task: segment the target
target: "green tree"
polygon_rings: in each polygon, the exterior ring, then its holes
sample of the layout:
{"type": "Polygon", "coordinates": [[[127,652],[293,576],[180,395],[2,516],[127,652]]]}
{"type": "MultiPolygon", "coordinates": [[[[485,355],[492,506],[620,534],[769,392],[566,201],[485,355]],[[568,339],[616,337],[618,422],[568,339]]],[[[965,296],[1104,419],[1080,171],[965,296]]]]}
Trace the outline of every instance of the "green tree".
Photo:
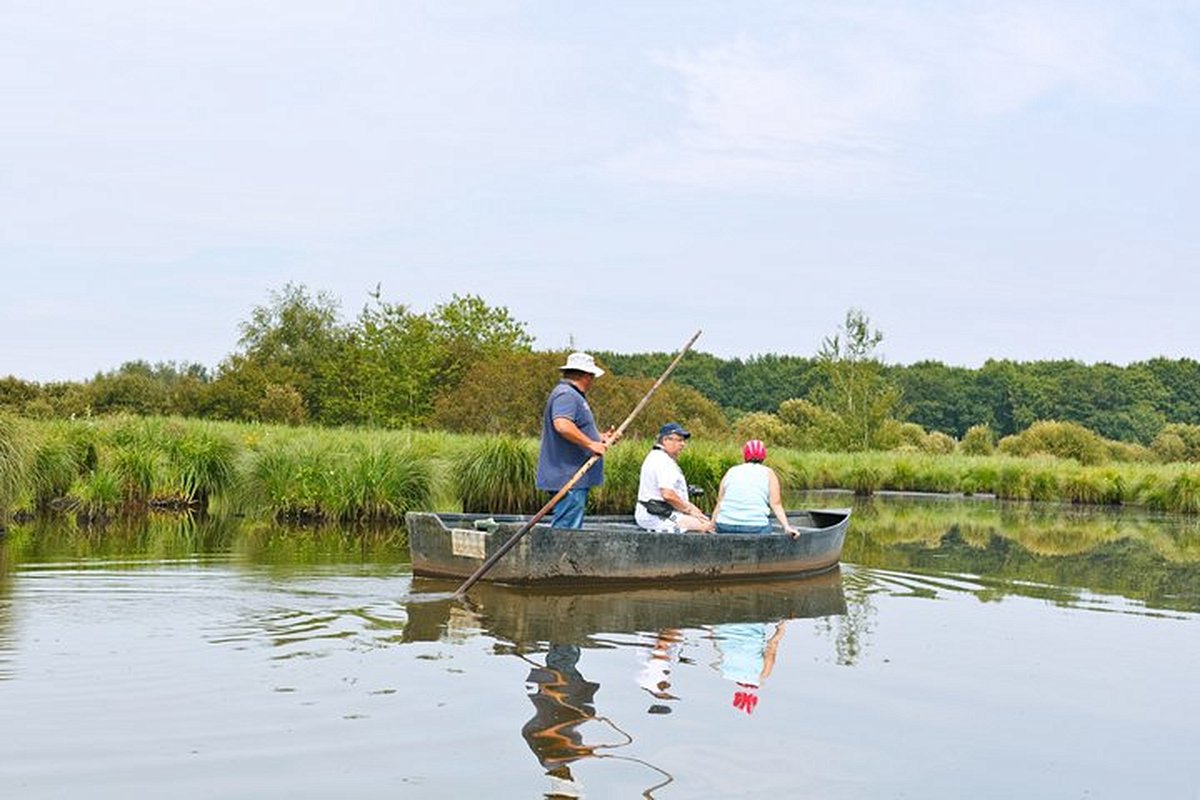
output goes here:
{"type": "Polygon", "coordinates": [[[850,308],[838,333],[824,339],[816,360],[826,382],[811,395],[815,404],[841,419],[841,428],[836,437],[836,443],[840,448],[853,451],[874,449],[881,444],[880,438],[887,425],[900,410],[900,395],[898,390],[885,379],[883,363],[876,355],[876,349],[883,339],[882,333],[870,327],[870,321],[862,310],[850,308]]]}
{"type": "Polygon", "coordinates": [[[303,400],[308,418],[321,419],[321,400],[330,394],[328,383],[337,381],[340,371],[340,357],[344,354],[348,332],[339,321],[339,303],[326,292],[310,293],[304,285],[288,283],[281,290],[272,292],[270,302],[254,308],[249,319],[240,324],[239,352],[224,363],[218,376],[243,367],[256,368],[270,375],[260,382],[248,408],[239,409],[237,416],[252,417],[265,396],[265,385],[292,386],[303,400]]]}
{"type": "Polygon", "coordinates": [[[394,427],[428,424],[433,415],[438,397],[454,391],[473,367],[486,361],[515,353],[529,352],[532,340],[522,323],[514,319],[505,307],[492,307],[475,295],[455,296],[426,314],[415,312],[406,305],[384,301],[376,291],[372,303],[363,308],[349,333],[337,371],[327,382],[328,395],[323,402],[324,422],[357,422],[394,427]]]}

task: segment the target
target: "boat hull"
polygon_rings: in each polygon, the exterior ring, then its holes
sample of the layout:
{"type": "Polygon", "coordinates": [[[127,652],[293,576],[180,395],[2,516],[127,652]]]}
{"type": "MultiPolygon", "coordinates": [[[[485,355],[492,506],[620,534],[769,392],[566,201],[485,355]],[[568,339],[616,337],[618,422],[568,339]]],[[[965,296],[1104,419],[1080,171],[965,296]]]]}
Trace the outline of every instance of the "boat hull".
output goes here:
{"type": "MultiPolygon", "coordinates": [[[[525,584],[703,581],[817,574],[837,566],[849,520],[848,509],[789,513],[791,523],[802,530],[801,536],[740,534],[650,533],[637,528],[629,517],[591,517],[581,530],[552,529],[546,524],[535,525],[482,579],[500,583],[525,584]]],[[[524,525],[523,518],[413,512],[406,517],[414,575],[466,579],[524,525]]]]}

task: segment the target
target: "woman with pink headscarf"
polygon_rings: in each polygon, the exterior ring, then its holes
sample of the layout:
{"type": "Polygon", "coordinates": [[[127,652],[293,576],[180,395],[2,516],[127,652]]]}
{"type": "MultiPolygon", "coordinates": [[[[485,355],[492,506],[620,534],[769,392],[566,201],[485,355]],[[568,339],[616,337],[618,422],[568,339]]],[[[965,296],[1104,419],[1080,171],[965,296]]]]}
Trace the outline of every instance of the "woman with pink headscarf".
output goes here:
{"type": "Polygon", "coordinates": [[[800,534],[789,522],[782,504],[780,482],[774,470],[764,464],[767,449],[761,440],[754,439],[746,442],[743,448],[744,463],[730,468],[722,479],[712,517],[716,524],[716,533],[735,533],[768,534],[772,532],[769,513],[773,512],[784,532],[795,537],[800,534]]]}

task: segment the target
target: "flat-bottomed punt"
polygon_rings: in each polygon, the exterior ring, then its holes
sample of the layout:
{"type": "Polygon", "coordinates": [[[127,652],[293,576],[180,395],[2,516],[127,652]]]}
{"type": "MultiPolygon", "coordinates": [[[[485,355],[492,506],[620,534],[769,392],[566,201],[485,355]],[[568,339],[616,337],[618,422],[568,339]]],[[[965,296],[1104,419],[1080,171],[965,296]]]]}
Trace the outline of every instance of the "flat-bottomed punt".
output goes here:
{"type": "MultiPolygon", "coordinates": [[[[581,530],[552,529],[546,524],[535,525],[482,579],[506,584],[603,583],[654,581],[701,581],[811,575],[829,570],[838,565],[850,516],[849,508],[788,512],[789,522],[801,532],[796,539],[781,533],[758,534],[649,533],[637,527],[631,517],[589,517],[581,530]]],[[[524,525],[528,517],[410,512],[406,519],[414,575],[465,579],[524,525]]]]}

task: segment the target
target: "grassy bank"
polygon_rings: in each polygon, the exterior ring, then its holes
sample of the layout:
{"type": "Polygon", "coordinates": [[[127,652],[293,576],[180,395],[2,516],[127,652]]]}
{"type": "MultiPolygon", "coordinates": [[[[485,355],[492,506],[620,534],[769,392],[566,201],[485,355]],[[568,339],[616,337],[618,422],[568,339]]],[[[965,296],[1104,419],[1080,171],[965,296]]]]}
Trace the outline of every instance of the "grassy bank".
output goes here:
{"type": "MultiPolygon", "coordinates": [[[[409,431],[309,428],[157,418],[128,417],[46,422],[0,417],[0,514],[24,516],[59,512],[90,521],[168,510],[226,513],[294,521],[395,521],[412,508],[502,512],[537,510],[545,496],[532,489],[538,443],[534,439],[409,431]]],[[[1200,466],[1135,462],[1088,466],[1072,460],[1047,457],[940,455],[909,452],[825,453],[772,448],[770,459],[786,489],[847,488],[864,497],[882,490],[995,495],[1002,499],[1067,502],[1088,505],[1128,505],[1189,514],[1200,514],[1200,466]]],[[[635,503],[640,463],[651,442],[628,439],[614,448],[607,459],[606,484],[591,496],[592,513],[629,513],[635,503]]],[[[688,480],[706,490],[701,505],[713,502],[721,475],[741,458],[735,443],[696,440],[679,457],[688,480]]]]}

